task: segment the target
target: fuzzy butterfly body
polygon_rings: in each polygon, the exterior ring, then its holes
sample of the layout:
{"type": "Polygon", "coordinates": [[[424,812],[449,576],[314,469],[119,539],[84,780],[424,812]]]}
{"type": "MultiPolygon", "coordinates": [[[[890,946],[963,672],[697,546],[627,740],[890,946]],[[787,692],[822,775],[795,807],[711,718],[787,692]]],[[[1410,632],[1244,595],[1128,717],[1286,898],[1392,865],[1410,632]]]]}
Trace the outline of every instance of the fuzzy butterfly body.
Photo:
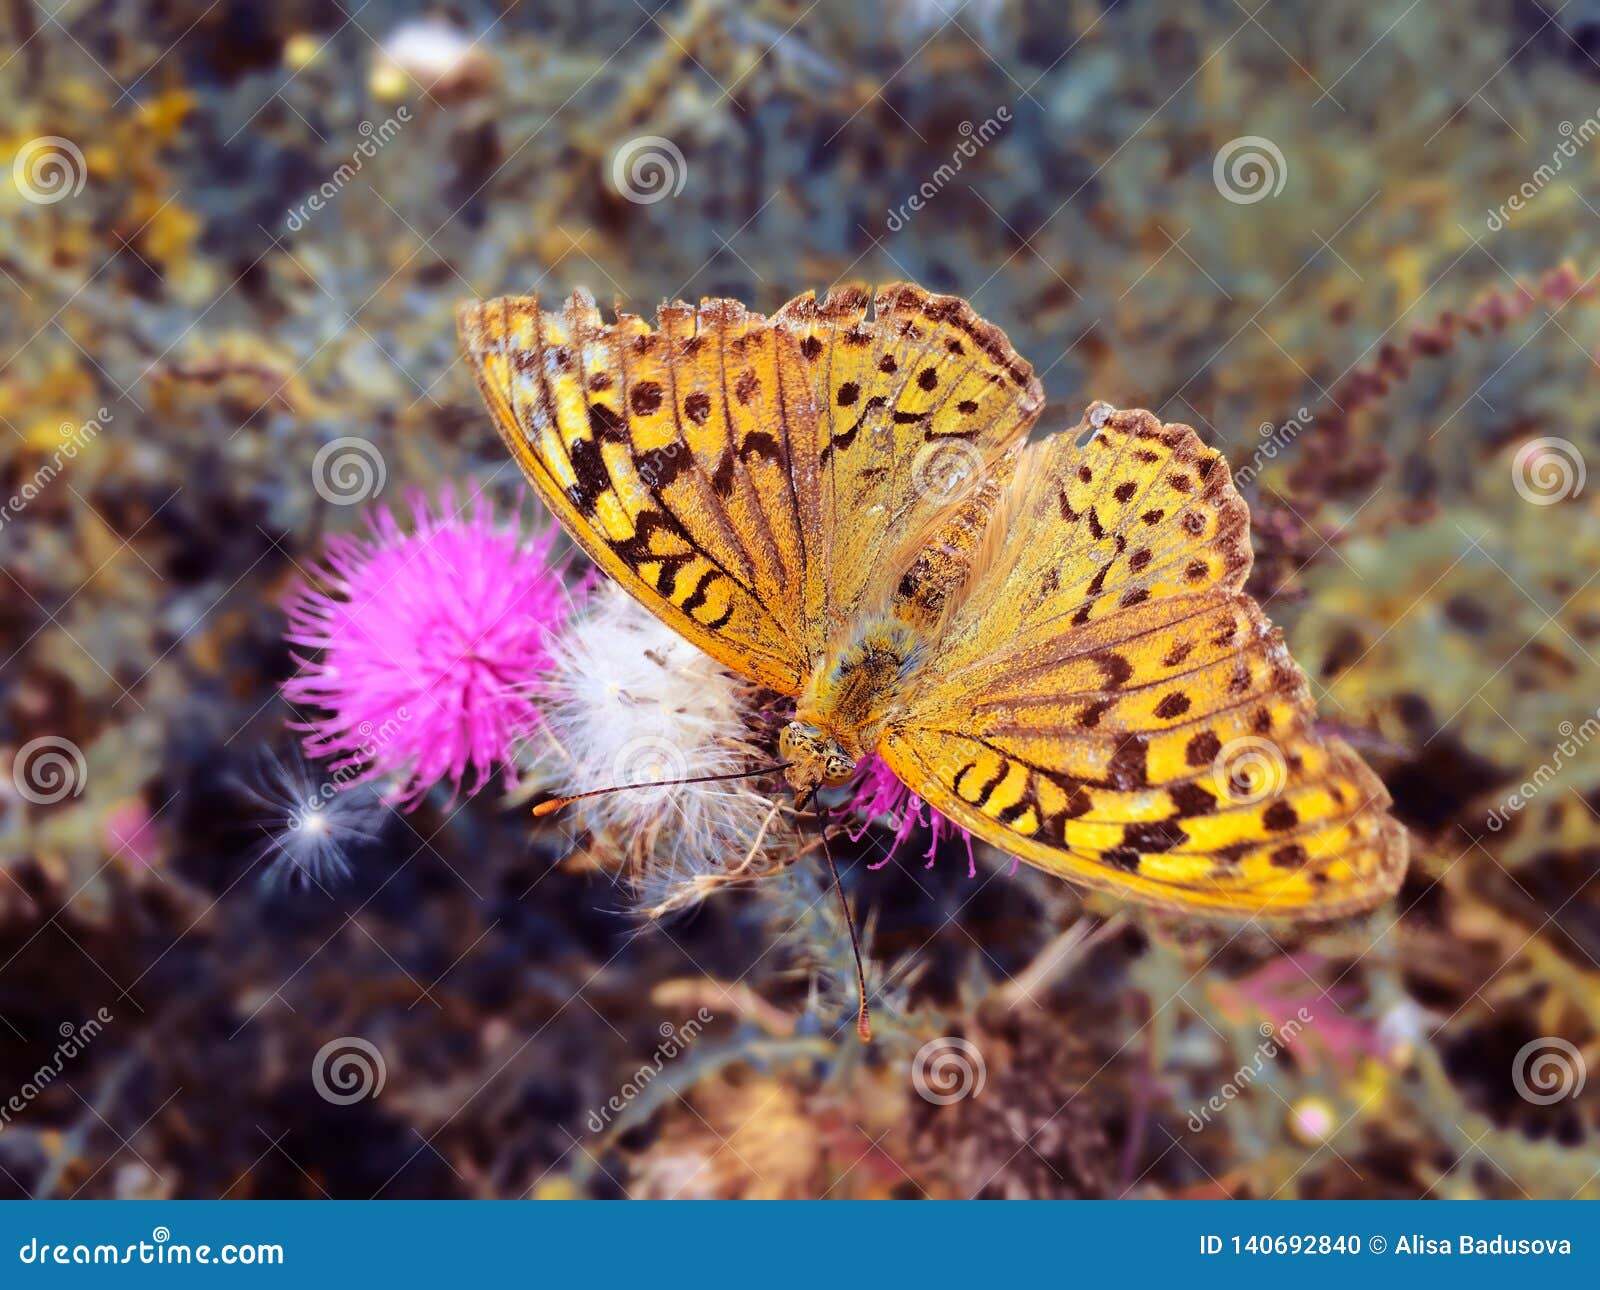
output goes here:
{"type": "Polygon", "coordinates": [[[767,318],[726,300],[664,305],[654,328],[628,313],[608,324],[585,293],[546,313],[532,297],[464,305],[460,333],[502,437],[543,499],[594,561],[671,626],[733,670],[797,700],[781,749],[798,791],[838,782],[874,750],[912,790],[964,829],[1050,872],[1152,903],[1230,913],[1329,918],[1364,910],[1393,893],[1405,871],[1406,842],[1380,781],[1346,744],[1318,733],[1305,679],[1243,584],[1250,568],[1249,517],[1224,461],[1187,427],[1097,404],[1075,429],[1029,442],[1044,398],[1030,366],[963,301],[902,285],[800,296],[767,318]]]}

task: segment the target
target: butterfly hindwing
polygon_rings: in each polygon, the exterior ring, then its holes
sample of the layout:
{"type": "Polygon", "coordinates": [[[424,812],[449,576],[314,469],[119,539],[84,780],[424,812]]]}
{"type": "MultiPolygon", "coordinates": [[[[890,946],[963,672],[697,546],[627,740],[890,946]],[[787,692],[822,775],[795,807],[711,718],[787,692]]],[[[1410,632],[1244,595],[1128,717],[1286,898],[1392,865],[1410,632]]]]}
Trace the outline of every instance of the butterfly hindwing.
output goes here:
{"type": "Polygon", "coordinates": [[[1405,867],[1405,835],[1386,813],[1388,798],[1377,778],[1348,746],[1318,734],[1306,681],[1257,605],[1241,591],[1250,564],[1247,517],[1222,461],[1186,427],[1162,425],[1147,413],[1095,411],[1099,432],[1081,449],[1076,441],[1092,424],[1028,447],[1018,465],[1019,497],[1000,555],[972,581],[899,718],[887,731],[880,752],[911,788],[956,822],[1000,848],[1055,873],[1160,904],[1328,918],[1369,906],[1394,890],[1405,867]]]}

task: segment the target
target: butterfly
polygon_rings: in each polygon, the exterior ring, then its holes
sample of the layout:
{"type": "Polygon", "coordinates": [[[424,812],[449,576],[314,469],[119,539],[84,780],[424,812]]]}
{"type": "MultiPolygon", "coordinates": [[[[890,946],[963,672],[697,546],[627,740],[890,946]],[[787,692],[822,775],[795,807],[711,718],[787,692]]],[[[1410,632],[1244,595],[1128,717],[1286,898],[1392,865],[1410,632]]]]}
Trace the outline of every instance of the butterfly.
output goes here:
{"type": "Polygon", "coordinates": [[[971,834],[1039,868],[1079,883],[1170,908],[1317,920],[1364,911],[1394,893],[1405,872],[1408,843],[1380,780],[1345,742],[1319,733],[1306,679],[1244,584],[1252,563],[1248,511],[1221,456],[1186,426],[1096,403],[1075,428],[1032,441],[1044,394],[1031,366],[963,300],[899,284],[800,295],[768,317],[725,299],[663,304],[655,326],[624,311],[608,323],[584,291],[550,312],[534,296],[468,303],[458,313],[461,340],[502,438],[541,498],[595,562],[660,618],[733,671],[795,700],[795,719],[780,733],[779,754],[798,800],[848,780],[873,752],[915,793],[971,834]]]}

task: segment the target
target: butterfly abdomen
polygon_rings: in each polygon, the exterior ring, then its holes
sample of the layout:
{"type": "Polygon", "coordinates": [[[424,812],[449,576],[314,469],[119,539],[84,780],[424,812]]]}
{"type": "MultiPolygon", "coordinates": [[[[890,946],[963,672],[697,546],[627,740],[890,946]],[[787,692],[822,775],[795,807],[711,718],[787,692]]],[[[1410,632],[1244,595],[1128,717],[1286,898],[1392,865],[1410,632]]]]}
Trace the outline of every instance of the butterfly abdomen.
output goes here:
{"type": "Polygon", "coordinates": [[[1004,454],[982,477],[961,485],[961,493],[951,498],[949,507],[937,515],[931,530],[907,544],[914,555],[888,597],[890,615],[936,636],[940,625],[975,572],[990,562],[996,535],[1003,535],[1006,525],[1004,501],[1014,465],[1014,453],[1004,454]]]}

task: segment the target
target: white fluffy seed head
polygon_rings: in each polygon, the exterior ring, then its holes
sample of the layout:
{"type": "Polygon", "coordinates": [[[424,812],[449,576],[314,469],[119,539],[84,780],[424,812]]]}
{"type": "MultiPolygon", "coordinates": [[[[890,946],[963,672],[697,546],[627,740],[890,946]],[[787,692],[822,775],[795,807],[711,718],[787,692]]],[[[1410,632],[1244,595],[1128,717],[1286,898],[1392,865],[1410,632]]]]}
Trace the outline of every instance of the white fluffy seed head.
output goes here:
{"type": "Polygon", "coordinates": [[[335,772],[311,768],[296,751],[285,761],[269,751],[262,755],[256,775],[250,781],[236,780],[236,785],[258,808],[254,822],[263,834],[256,856],[264,865],[262,880],[266,886],[298,889],[313,886],[325,891],[348,878],[351,869],[348,854],[363,845],[377,843],[392,811],[376,783],[342,783],[335,772]]]}
{"type": "Polygon", "coordinates": [[[769,783],[759,780],[648,787],[655,782],[746,771],[771,758],[751,742],[750,688],[609,583],[598,590],[549,643],[554,666],[541,683],[543,727],[529,743],[529,775],[553,792],[572,793],[633,783],[644,787],[594,798],[570,808],[596,834],[609,832],[627,841],[642,900],[651,905],[690,903],[697,879],[723,875],[753,856],[751,872],[765,866],[788,832],[774,812],[769,783]]]}

